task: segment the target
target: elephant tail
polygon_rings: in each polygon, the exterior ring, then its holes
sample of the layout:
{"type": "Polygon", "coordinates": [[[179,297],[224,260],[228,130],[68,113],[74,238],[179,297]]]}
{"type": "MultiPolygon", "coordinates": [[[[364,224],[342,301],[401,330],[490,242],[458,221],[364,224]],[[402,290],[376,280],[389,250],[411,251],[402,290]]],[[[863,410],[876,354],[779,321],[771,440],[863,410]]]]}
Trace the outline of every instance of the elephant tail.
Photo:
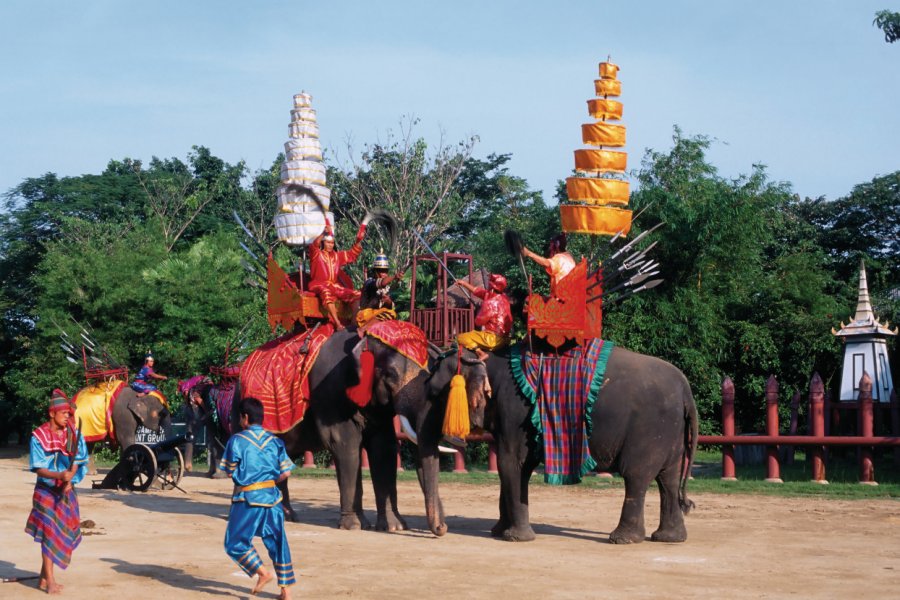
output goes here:
{"type": "Polygon", "coordinates": [[[693,462],[695,458],[699,434],[699,421],[696,406],[689,388],[687,394],[687,400],[685,404],[685,435],[683,456],[682,461],[683,469],[679,488],[678,499],[681,510],[686,516],[695,506],[694,502],[687,498],[687,482],[691,475],[693,462]]]}

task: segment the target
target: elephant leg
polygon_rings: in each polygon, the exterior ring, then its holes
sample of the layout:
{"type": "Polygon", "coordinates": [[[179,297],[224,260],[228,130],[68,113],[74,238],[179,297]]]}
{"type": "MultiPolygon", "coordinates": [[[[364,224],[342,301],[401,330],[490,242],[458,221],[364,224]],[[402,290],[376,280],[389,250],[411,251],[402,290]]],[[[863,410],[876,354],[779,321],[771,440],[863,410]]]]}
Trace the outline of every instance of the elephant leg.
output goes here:
{"type": "Polygon", "coordinates": [[[366,447],[370,465],[370,473],[375,494],[377,513],[376,530],[394,532],[408,529],[406,522],[399,513],[397,497],[397,467],[396,462],[397,442],[392,423],[388,422],[389,428],[379,427],[367,436],[366,447]]]}
{"type": "Polygon", "coordinates": [[[650,482],[649,478],[645,476],[630,475],[623,472],[622,474],[625,481],[625,497],[619,523],[615,529],[610,535],[610,542],[618,544],[637,543],[643,542],[645,538],[644,511],[645,496],[650,482]]]}
{"type": "Polygon", "coordinates": [[[278,482],[277,485],[282,494],[282,512],[283,510],[285,520],[292,522],[297,522],[298,520],[296,514],[291,507],[288,483],[289,479],[285,479],[285,480],[278,482]]]}
{"type": "Polygon", "coordinates": [[[684,521],[684,517],[678,499],[678,493],[681,480],[681,461],[679,455],[678,460],[667,466],[658,474],[656,480],[660,495],[660,523],[658,528],[651,536],[651,541],[670,542],[684,542],[687,538],[687,533],[684,521]]]}
{"type": "Polygon", "coordinates": [[[536,465],[528,456],[527,450],[524,446],[513,448],[508,444],[502,443],[498,445],[498,469],[501,483],[500,498],[500,518],[491,530],[491,535],[509,541],[530,541],[535,539],[535,534],[530,524],[528,501],[528,488],[530,476],[536,465]]]}
{"type": "Polygon", "coordinates": [[[348,530],[371,529],[371,525],[365,516],[362,509],[362,477],[359,453],[359,446],[354,445],[353,449],[341,449],[342,457],[333,452],[339,488],[341,513],[339,524],[339,528],[348,530]]]}

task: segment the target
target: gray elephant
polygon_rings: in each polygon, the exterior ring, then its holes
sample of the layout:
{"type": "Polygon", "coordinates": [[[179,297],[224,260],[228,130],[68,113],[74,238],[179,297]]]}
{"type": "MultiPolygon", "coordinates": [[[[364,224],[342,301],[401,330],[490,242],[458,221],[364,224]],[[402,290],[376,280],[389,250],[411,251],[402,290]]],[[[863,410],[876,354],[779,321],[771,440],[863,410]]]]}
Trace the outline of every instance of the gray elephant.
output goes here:
{"type": "MultiPolygon", "coordinates": [[[[113,446],[117,446],[123,449],[127,448],[134,443],[138,426],[143,426],[154,431],[167,427],[171,424],[171,414],[167,407],[154,395],[140,395],[129,386],[125,385],[116,398],[111,413],[111,419],[113,427],[113,435],[95,436],[88,442],[90,457],[89,472],[96,473],[93,461],[93,449],[97,443],[108,442],[113,446]]],[[[91,411],[91,407],[83,405],[91,399],[87,396],[83,397],[79,394],[75,396],[76,410],[76,421],[82,411],[91,411]]]]}
{"type": "MultiPolygon", "coordinates": [[[[593,429],[589,439],[590,453],[601,469],[618,471],[625,481],[625,497],[619,523],[610,536],[611,543],[637,543],[645,540],[644,507],[645,495],[651,482],[656,481],[661,498],[660,525],[650,538],[654,541],[683,542],[687,536],[683,517],[693,505],[686,497],[686,482],[695,453],[698,436],[697,412],[689,384],[679,369],[662,360],[615,347],[609,355],[603,383],[592,408],[593,429]]],[[[519,389],[511,370],[510,350],[506,349],[488,356],[487,369],[492,395],[487,408],[487,427],[495,437],[498,450],[498,468],[501,482],[499,519],[490,531],[493,536],[510,541],[530,541],[535,537],[529,518],[528,484],[542,454],[530,418],[532,406],[519,389]]]]}
{"type": "MultiPolygon", "coordinates": [[[[225,474],[217,468],[226,444],[231,434],[238,429],[238,425],[232,421],[236,415],[232,408],[234,398],[239,397],[237,382],[233,380],[228,380],[217,383],[205,377],[197,377],[198,381],[187,387],[178,389],[184,394],[183,416],[186,424],[186,432],[196,438],[201,431],[205,432],[205,438],[209,466],[206,475],[212,478],[225,478],[225,474]]],[[[193,455],[193,442],[186,442],[181,448],[187,470],[191,470],[193,455]]]]}
{"type": "MultiPolygon", "coordinates": [[[[456,364],[443,363],[433,374],[400,352],[374,338],[362,341],[355,330],[343,330],[335,333],[324,343],[309,374],[309,405],[302,421],[290,430],[278,435],[284,440],[290,457],[296,461],[307,450],[327,449],[333,454],[340,493],[340,529],[368,529],[370,525],[362,510],[363,491],[360,452],[363,448],[367,451],[377,510],[376,530],[395,531],[408,529],[398,510],[396,482],[398,443],[393,424],[394,415],[403,415],[412,425],[418,438],[417,473],[425,499],[427,524],[434,535],[442,536],[447,530],[438,490],[439,457],[438,450],[444,405],[430,401],[448,388],[456,364]],[[364,347],[373,353],[375,360],[373,398],[364,408],[347,398],[346,389],[359,383],[360,355],[364,347]]],[[[483,413],[488,393],[486,366],[469,352],[463,359],[468,373],[467,390],[476,424],[480,424],[478,415],[483,413]]],[[[288,518],[295,520],[286,483],[282,483],[283,507],[288,518]]]]}

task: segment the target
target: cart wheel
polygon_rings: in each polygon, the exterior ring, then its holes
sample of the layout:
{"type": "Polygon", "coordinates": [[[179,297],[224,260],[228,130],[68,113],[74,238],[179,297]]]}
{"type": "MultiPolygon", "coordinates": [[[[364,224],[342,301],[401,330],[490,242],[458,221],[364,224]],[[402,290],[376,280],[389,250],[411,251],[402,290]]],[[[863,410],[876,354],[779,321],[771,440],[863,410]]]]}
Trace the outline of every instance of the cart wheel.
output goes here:
{"type": "Polygon", "coordinates": [[[184,460],[181,451],[177,447],[172,449],[174,453],[174,458],[161,466],[157,476],[159,477],[161,488],[164,490],[174,489],[182,479],[184,471],[184,460]]]}
{"type": "Polygon", "coordinates": [[[137,443],[128,447],[123,453],[122,462],[127,467],[123,476],[123,482],[126,488],[132,491],[146,491],[151,485],[155,479],[157,468],[156,458],[153,452],[147,445],[137,443]]]}

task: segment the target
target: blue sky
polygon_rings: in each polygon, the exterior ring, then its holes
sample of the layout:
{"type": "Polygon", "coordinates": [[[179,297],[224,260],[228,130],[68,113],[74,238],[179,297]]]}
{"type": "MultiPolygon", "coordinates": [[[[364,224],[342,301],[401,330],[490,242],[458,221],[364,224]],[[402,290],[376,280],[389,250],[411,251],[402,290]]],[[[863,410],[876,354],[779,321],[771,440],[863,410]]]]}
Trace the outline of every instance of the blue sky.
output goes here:
{"type": "Polygon", "coordinates": [[[755,163],[764,163],[772,180],[789,181],[800,196],[838,198],[858,184],[900,169],[900,43],[887,44],[872,22],[877,9],[900,11],[897,0],[615,1],[345,1],[83,1],[3,0],[0,13],[0,193],[48,170],[64,176],[101,172],[110,159],[186,156],[192,145],[205,145],[229,163],[244,159],[252,170],[269,166],[286,141],[292,94],[304,89],[313,95],[324,147],[331,155],[345,158],[348,139],[357,147],[386,138],[408,114],[421,119],[414,131],[435,144],[441,136],[449,144],[478,134],[475,154],[512,153],[511,171],[550,198],[557,180],[566,177],[573,167],[572,151],[581,147],[580,125],[589,121],[585,101],[592,97],[598,63],[609,55],[621,68],[630,168],[637,168],[646,149],[668,150],[675,124],[688,135],[703,134],[715,139],[709,158],[724,177],[748,173],[755,163]]]}

